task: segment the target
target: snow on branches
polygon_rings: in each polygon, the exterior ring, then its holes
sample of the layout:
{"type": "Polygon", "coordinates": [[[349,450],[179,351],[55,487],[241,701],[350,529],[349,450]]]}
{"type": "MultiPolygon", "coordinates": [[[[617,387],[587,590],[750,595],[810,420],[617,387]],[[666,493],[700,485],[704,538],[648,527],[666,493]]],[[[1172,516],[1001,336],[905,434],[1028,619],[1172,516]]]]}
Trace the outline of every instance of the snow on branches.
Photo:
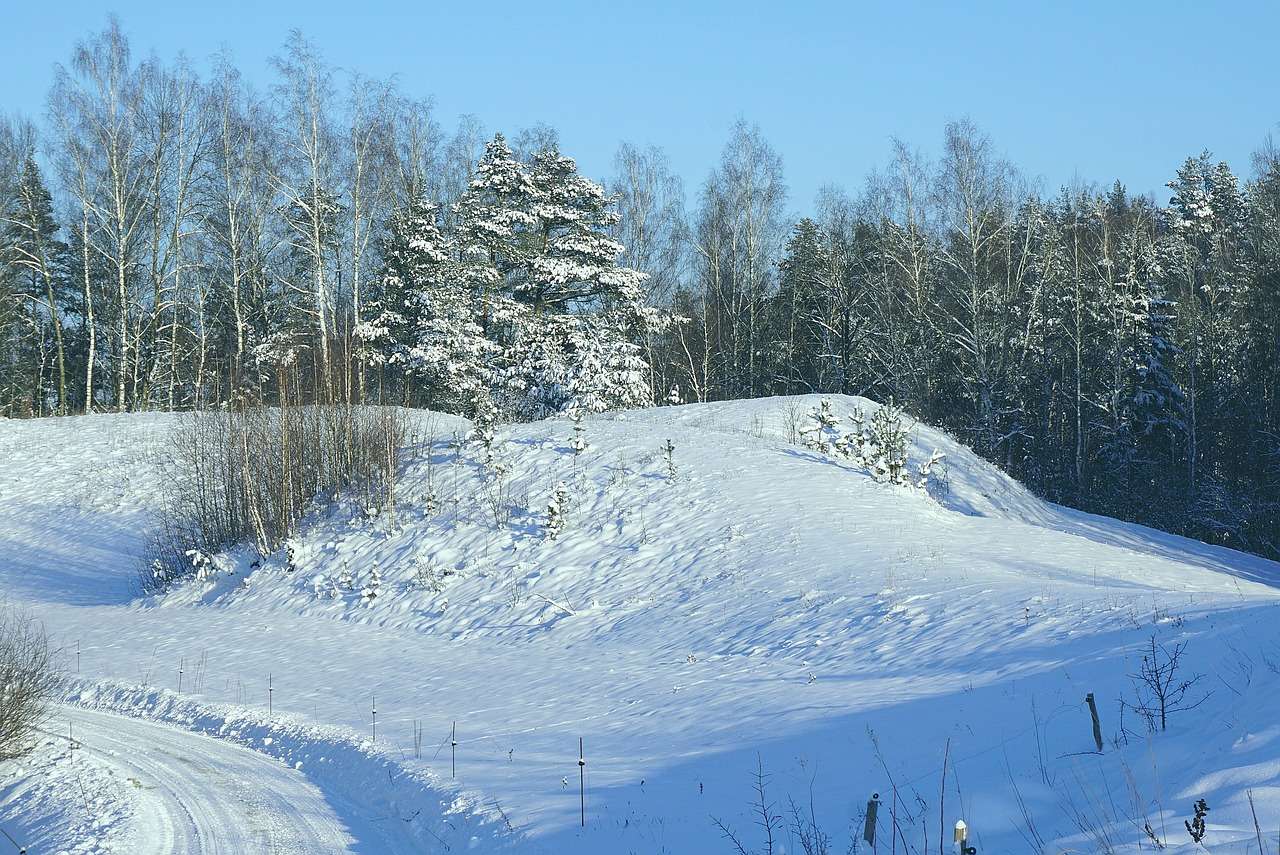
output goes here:
{"type": "Polygon", "coordinates": [[[575,162],[553,150],[541,151],[522,163],[499,134],[488,144],[469,185],[452,209],[447,230],[437,209],[426,200],[414,200],[392,218],[384,248],[385,263],[377,312],[355,331],[365,361],[414,379],[431,406],[476,417],[490,398],[500,418],[534,419],[575,410],[587,413],[652,405],[648,366],[638,341],[667,324],[666,317],[645,303],[645,274],[617,264],[625,247],[607,233],[619,217],[603,187],[579,174],[575,162]]]}
{"type": "Polygon", "coordinates": [[[929,459],[917,465],[914,479],[908,465],[909,428],[904,426],[902,412],[892,400],[873,411],[869,424],[862,408],[855,408],[844,417],[849,423],[849,429],[841,429],[842,421],[835,413],[829,399],[823,398],[809,413],[810,424],[800,429],[801,442],[807,447],[824,455],[834,455],[850,460],[881,482],[925,489],[933,469],[945,456],[936,449],[929,459]]]}

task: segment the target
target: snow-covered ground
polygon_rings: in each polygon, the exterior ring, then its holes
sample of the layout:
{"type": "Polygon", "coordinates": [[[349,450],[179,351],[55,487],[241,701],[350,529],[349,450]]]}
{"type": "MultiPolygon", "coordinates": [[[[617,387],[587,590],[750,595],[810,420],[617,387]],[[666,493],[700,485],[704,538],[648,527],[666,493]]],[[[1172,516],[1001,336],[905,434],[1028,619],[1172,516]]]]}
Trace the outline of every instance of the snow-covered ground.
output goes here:
{"type": "MultiPolygon", "coordinates": [[[[147,599],[135,593],[172,416],[130,415],[0,423],[0,591],[40,616],[66,654],[72,704],[167,722],[239,743],[295,767],[287,778],[320,794],[314,814],[337,819],[329,851],[397,851],[393,842],[364,843],[390,817],[425,851],[733,852],[713,817],[754,846],[762,835],[751,814],[752,772],[762,763],[779,813],[793,797],[845,849],[871,794],[879,792],[882,847],[896,811],[901,845],[919,854],[939,846],[940,827],[964,817],[980,851],[1112,851],[1144,845],[1192,846],[1183,823],[1200,797],[1209,803],[1207,845],[1215,851],[1258,851],[1252,801],[1266,847],[1280,845],[1280,564],[1043,503],[948,436],[917,426],[911,457],[948,456],[929,493],[878,483],[853,464],[801,447],[794,438],[817,397],[666,407],[585,420],[586,451],[574,455],[570,421],[514,426],[501,432],[500,478],[487,474],[476,448],[451,442],[468,428],[453,417],[413,414],[395,511],[340,504],[316,512],[294,544],[292,573],[281,554],[253,569],[246,553],[220,556],[220,578],[147,599]],[[1119,713],[1151,636],[1166,646],[1185,642],[1184,675],[1203,675],[1186,697],[1200,706],[1171,716],[1169,731],[1149,736],[1133,712],[1119,713]],[[559,481],[570,499],[562,533],[545,537],[546,507],[559,481]],[[1085,694],[1096,695],[1106,747],[1096,755],[1085,694]],[[578,739],[585,746],[586,827],[580,826],[578,739]],[[361,600],[376,563],[383,581],[372,604],[361,600]],[[944,756],[948,767],[944,804],[938,804],[944,756]],[[674,476],[659,446],[671,440],[674,476]]],[[[29,774],[0,774],[0,827],[48,833],[29,774]]],[[[147,829],[124,795],[103,838],[135,839],[147,829]]],[[[832,397],[837,413],[873,403],[832,397]]],[[[801,851],[793,832],[780,830],[784,851],[801,851]]],[[[144,741],[125,724],[118,739],[144,741]]]]}

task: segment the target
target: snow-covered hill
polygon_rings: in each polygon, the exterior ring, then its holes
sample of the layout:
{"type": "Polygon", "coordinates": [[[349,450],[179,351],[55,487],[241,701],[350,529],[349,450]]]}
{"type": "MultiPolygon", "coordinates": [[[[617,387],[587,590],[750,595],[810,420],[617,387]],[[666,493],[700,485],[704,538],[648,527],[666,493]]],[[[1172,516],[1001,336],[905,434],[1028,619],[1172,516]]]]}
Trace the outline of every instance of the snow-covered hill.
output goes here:
{"type": "MultiPolygon", "coordinates": [[[[752,774],[760,761],[781,814],[792,796],[844,849],[873,793],[881,794],[881,846],[888,842],[895,786],[901,845],[919,853],[938,846],[940,827],[964,816],[980,852],[1043,848],[1101,852],[1149,844],[1192,845],[1182,823],[1202,796],[1209,804],[1207,844],[1216,851],[1257,850],[1249,792],[1268,847],[1280,822],[1280,625],[1280,564],[1044,503],[949,437],[918,425],[910,457],[947,456],[928,492],[879,483],[848,461],[819,454],[795,441],[816,396],[663,408],[584,420],[585,451],[575,454],[571,421],[506,428],[494,467],[463,442],[468,425],[451,417],[413,413],[395,509],[339,504],[315,515],[292,545],[292,572],[283,552],[254,569],[246,552],[219,556],[220,577],[154,598],[137,598],[133,583],[147,539],[171,416],[103,416],[0,424],[0,587],[39,615],[80,668],[79,703],[197,723],[208,709],[289,736],[312,724],[331,725],[422,784],[417,797],[400,787],[386,810],[422,829],[416,838],[463,849],[580,852],[732,852],[713,816],[750,844],[762,836],[751,814],[752,774]],[[1203,676],[1166,732],[1149,736],[1133,711],[1119,712],[1152,637],[1168,647],[1185,642],[1182,674],[1203,676]],[[546,537],[547,506],[561,482],[568,500],[562,532],[546,537]],[[1096,755],[1085,694],[1096,696],[1106,748],[1096,755]],[[579,738],[586,753],[586,828],[580,827],[579,738]],[[371,603],[363,596],[376,568],[381,582],[371,603]],[[938,803],[944,756],[948,770],[944,805],[938,803]],[[450,735],[456,723],[456,779],[450,735]]],[[[832,397],[837,413],[874,403],[832,397]]],[[[341,775],[315,781],[343,799],[341,775]]],[[[0,826],[22,820],[0,809],[0,826]]],[[[785,852],[801,850],[783,829],[785,852]]]]}

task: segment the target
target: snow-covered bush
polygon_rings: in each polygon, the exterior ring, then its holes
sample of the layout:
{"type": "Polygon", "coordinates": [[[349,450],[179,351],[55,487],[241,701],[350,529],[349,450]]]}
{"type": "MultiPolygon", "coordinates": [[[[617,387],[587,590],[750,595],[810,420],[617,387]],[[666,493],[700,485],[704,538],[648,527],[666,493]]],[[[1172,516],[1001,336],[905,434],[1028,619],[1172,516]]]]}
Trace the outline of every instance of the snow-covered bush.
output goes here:
{"type": "Polygon", "coordinates": [[[43,627],[30,616],[11,608],[0,608],[0,761],[22,756],[31,747],[31,739],[46,718],[59,678],[43,627]]]}
{"type": "Polygon", "coordinates": [[[444,588],[444,577],[452,574],[452,572],[444,569],[431,559],[416,559],[416,566],[412,578],[413,584],[423,590],[433,593],[440,593],[444,588]]]}

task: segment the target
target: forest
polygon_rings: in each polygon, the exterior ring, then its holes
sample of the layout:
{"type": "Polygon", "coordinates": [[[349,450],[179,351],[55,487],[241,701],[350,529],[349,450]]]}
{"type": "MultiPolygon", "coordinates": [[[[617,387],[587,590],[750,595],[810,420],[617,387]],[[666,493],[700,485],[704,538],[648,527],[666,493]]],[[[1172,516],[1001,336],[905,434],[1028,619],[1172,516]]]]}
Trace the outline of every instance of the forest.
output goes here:
{"type": "Polygon", "coordinates": [[[1052,501],[1280,558],[1280,151],[1266,139],[1241,173],[1203,152],[1170,166],[1167,194],[1134,195],[1117,179],[1047,191],[1017,169],[979,128],[960,118],[946,125],[935,156],[897,140],[891,162],[836,173],[807,213],[794,213],[780,156],[751,122],[739,120],[700,185],[686,188],[660,148],[621,142],[610,176],[584,177],[550,125],[494,134],[472,115],[445,127],[427,98],[334,67],[298,32],[282,45],[271,86],[259,92],[221,55],[201,75],[191,63],[136,58],[114,19],[60,64],[44,117],[0,122],[0,415],[19,417],[304,403],[391,403],[463,414],[482,425],[619,408],[817,392],[868,396],[942,427],[1052,501]]]}

